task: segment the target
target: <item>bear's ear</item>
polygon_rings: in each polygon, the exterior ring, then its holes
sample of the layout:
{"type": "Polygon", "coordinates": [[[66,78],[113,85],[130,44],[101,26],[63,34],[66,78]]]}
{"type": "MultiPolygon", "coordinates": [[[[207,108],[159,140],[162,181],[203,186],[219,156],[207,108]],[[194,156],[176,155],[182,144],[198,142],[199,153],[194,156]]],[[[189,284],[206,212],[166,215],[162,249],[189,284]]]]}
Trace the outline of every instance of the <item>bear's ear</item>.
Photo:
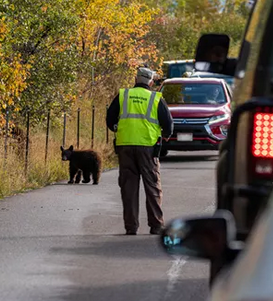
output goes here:
{"type": "Polygon", "coordinates": [[[63,146],[60,147],[61,151],[65,151],[64,150],[63,146]]]}
{"type": "Polygon", "coordinates": [[[73,146],[72,144],[69,148],[70,151],[73,151],[73,146]]]}

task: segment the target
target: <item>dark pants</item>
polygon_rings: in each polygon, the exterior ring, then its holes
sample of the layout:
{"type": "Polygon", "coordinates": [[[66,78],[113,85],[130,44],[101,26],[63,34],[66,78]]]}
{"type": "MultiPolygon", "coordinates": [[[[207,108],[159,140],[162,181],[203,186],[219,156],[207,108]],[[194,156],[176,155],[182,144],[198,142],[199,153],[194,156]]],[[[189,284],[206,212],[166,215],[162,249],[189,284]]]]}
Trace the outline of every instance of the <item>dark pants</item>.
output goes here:
{"type": "Polygon", "coordinates": [[[146,206],[148,218],[148,226],[157,228],[164,225],[163,214],[161,206],[162,204],[162,193],[160,175],[160,164],[158,158],[153,158],[153,147],[139,146],[118,146],[119,170],[119,185],[121,189],[121,193],[123,205],[123,213],[125,228],[127,230],[137,231],[139,224],[139,197],[140,175],[144,185],[146,197],[146,206]]]}

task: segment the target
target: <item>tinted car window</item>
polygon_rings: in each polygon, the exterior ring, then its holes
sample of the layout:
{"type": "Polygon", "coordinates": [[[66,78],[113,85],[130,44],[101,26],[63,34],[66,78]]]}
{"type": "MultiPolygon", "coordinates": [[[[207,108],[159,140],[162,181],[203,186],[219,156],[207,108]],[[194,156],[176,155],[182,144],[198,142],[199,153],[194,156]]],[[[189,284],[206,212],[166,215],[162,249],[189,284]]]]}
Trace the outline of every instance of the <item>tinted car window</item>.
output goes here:
{"type": "Polygon", "coordinates": [[[222,85],[218,84],[186,83],[182,83],[184,84],[178,83],[180,84],[167,84],[162,87],[161,91],[165,100],[169,104],[209,104],[207,105],[214,104],[221,104],[227,102],[225,95],[222,85]]]}
{"type": "Polygon", "coordinates": [[[259,55],[255,72],[255,78],[253,88],[253,95],[256,96],[266,96],[264,97],[272,96],[273,89],[272,85],[273,71],[272,72],[273,66],[273,42],[272,38],[273,22],[273,0],[270,0],[264,9],[265,9],[267,13],[267,17],[264,13],[262,16],[263,26],[259,26],[257,30],[261,37],[261,41],[258,45],[259,47],[254,48],[255,43],[253,41],[253,52],[256,48],[259,55]],[[268,5],[271,4],[271,7],[268,5]]]}

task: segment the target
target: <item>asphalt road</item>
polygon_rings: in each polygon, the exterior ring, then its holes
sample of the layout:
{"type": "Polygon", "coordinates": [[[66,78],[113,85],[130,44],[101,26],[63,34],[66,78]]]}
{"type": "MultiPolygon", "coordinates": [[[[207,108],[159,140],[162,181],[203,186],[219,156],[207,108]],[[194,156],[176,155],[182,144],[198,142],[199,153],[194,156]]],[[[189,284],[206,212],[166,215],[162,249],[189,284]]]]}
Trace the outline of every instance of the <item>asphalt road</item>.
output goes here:
{"type": "MultiPolygon", "coordinates": [[[[191,261],[184,258],[170,256],[164,253],[158,243],[158,236],[149,235],[149,229],[146,221],[145,200],[142,186],[141,197],[140,228],[137,236],[125,236],[122,218],[122,211],[119,188],[117,184],[118,170],[112,170],[102,174],[102,181],[97,187],[89,184],[69,185],[64,182],[19,195],[0,201],[0,300],[7,301],[86,301],[102,301],[106,300],[117,301],[150,301],[158,300],[163,301],[190,300],[198,301],[205,300],[208,293],[208,263],[191,261]]],[[[217,152],[206,152],[176,153],[172,152],[161,164],[161,173],[164,197],[164,211],[166,221],[174,217],[213,212],[215,197],[215,169],[217,152]]]]}

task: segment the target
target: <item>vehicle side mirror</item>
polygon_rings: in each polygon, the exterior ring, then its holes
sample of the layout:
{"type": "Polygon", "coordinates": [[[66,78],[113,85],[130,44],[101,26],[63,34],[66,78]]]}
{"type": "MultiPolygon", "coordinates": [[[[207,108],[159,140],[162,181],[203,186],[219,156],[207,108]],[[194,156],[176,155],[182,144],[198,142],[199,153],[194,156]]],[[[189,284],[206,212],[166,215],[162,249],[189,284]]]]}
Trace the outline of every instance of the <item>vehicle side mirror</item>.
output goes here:
{"type": "Polygon", "coordinates": [[[207,72],[223,74],[227,75],[234,76],[237,63],[237,59],[232,58],[228,58],[228,55],[230,40],[229,36],[224,34],[203,34],[199,40],[196,50],[195,63],[195,67],[196,71],[203,71],[207,72]]]}
{"type": "Polygon", "coordinates": [[[212,216],[207,216],[188,219],[181,219],[181,218],[171,221],[163,231],[161,235],[161,243],[166,252],[172,255],[182,255],[206,259],[212,259],[217,257],[228,249],[228,243],[236,239],[236,233],[235,224],[233,216],[229,211],[219,210],[212,216]]]}

